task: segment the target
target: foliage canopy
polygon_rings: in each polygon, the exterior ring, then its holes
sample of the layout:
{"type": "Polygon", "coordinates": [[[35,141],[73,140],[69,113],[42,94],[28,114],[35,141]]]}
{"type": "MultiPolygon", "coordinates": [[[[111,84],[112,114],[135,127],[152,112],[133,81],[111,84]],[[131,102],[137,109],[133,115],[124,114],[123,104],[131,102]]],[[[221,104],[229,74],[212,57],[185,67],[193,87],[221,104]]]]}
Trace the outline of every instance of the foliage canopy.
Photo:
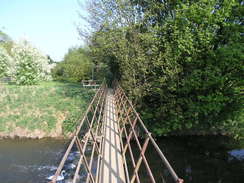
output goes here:
{"type": "Polygon", "coordinates": [[[53,75],[54,79],[59,80],[65,80],[74,82],[78,82],[82,80],[83,79],[88,79],[91,72],[92,64],[88,56],[88,52],[86,49],[82,48],[70,48],[68,52],[65,56],[63,61],[59,63],[58,62],[56,66],[53,70],[53,75]]]}
{"type": "Polygon", "coordinates": [[[237,119],[240,115],[243,98],[239,90],[243,87],[244,54],[243,35],[243,2],[236,0],[201,0],[187,1],[127,0],[98,0],[88,3],[89,14],[86,18],[91,25],[92,33],[89,38],[89,43],[92,57],[98,62],[107,64],[111,71],[134,100],[151,130],[159,136],[181,130],[188,132],[200,131],[221,132],[231,129],[233,133],[244,129],[243,120],[237,119]]]}

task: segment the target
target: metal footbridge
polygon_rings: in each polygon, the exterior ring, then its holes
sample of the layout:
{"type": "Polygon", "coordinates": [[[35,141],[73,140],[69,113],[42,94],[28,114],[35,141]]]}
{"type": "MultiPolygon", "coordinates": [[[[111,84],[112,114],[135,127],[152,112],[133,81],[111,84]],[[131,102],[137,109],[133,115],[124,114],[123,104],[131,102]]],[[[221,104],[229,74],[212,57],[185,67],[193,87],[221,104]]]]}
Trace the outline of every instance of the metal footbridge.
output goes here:
{"type": "Polygon", "coordinates": [[[117,84],[114,89],[109,89],[103,84],[97,91],[81,120],[80,120],[67,149],[62,158],[54,176],[50,182],[51,183],[59,182],[59,179],[62,174],[71,154],[76,152],[77,157],[72,164],[73,170],[68,180],[62,180],[65,182],[80,183],[78,182],[91,183],[159,183],[170,182],[183,183],[183,180],[179,178],[162,152],[153,137],[144,124],[139,115],[136,111],[131,102],[125,94],[122,88],[117,84]],[[163,176],[155,176],[154,173],[146,154],[151,153],[147,150],[150,145],[150,150],[153,148],[155,152],[155,158],[158,159],[157,163],[165,167],[164,169],[156,171],[162,171],[163,176]]]}

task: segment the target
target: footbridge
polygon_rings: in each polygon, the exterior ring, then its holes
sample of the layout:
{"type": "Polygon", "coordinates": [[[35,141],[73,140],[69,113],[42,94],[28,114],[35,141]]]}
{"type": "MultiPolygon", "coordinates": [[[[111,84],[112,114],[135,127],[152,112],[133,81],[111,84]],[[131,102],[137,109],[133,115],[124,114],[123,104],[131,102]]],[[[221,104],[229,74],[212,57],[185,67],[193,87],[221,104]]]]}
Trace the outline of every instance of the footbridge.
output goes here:
{"type": "Polygon", "coordinates": [[[112,89],[107,88],[105,84],[102,84],[96,93],[81,120],[80,120],[67,149],[62,158],[54,176],[49,183],[55,183],[59,181],[77,183],[81,182],[88,183],[159,183],[170,182],[183,183],[183,180],[179,178],[157,144],[155,140],[144,124],[142,120],[123,90],[118,84],[112,89]],[[162,169],[153,169],[147,156],[153,149],[155,158],[158,164],[157,167],[162,165],[162,169]],[[72,165],[72,171],[65,172],[65,166],[72,165]],[[160,172],[160,176],[155,176],[155,171],[160,172]],[[77,158],[71,158],[75,156],[77,158]],[[150,146],[150,151],[148,150],[150,146]]]}

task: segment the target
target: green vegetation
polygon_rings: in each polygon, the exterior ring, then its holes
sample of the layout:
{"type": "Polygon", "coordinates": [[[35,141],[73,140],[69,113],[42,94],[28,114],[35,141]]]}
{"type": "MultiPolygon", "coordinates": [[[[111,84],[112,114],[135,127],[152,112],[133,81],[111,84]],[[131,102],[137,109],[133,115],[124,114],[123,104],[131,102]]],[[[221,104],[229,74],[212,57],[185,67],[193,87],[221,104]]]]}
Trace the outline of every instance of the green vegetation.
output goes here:
{"type": "Polygon", "coordinates": [[[88,3],[89,16],[87,18],[92,31],[89,42],[92,58],[98,63],[103,63],[107,65],[131,98],[136,102],[137,106],[148,126],[156,135],[176,134],[180,132],[189,133],[204,131],[206,133],[230,133],[237,136],[243,134],[244,124],[242,108],[243,100],[240,90],[243,86],[244,58],[243,27],[243,1],[235,0],[201,0],[187,1],[127,0],[98,0],[88,3]]]}
{"type": "Polygon", "coordinates": [[[13,60],[10,55],[11,53],[11,49],[13,45],[13,42],[9,36],[5,33],[0,30],[0,79],[10,74],[11,69],[10,68],[13,62],[13,60]]]}
{"type": "Polygon", "coordinates": [[[3,76],[4,77],[9,75],[11,70],[10,69],[12,61],[12,58],[11,58],[6,50],[0,46],[0,80],[3,76]]]}
{"type": "Polygon", "coordinates": [[[41,81],[46,81],[51,79],[51,67],[52,67],[49,63],[47,56],[42,55],[40,51],[37,49],[31,46],[31,44],[26,41],[22,41],[17,44],[16,43],[14,44],[12,49],[11,50],[11,54],[12,52],[14,62],[13,67],[13,71],[10,76],[10,77],[14,78],[14,81],[19,85],[30,85],[37,84],[41,81]]]}
{"type": "Polygon", "coordinates": [[[59,137],[63,135],[69,135],[75,128],[77,120],[81,117],[92,97],[94,92],[90,90],[82,88],[79,84],[74,83],[54,82],[44,82],[39,85],[33,86],[28,86],[6,85],[4,84],[0,85],[0,109],[1,107],[0,116],[0,133],[6,134],[17,133],[14,135],[19,135],[28,136],[27,133],[35,133],[39,136],[50,136],[59,137]],[[15,130],[17,129],[22,129],[19,131],[15,130]],[[36,129],[39,133],[35,132],[36,129]]]}
{"type": "Polygon", "coordinates": [[[103,80],[108,75],[111,81],[111,73],[106,64],[99,62],[99,63],[94,60],[91,59],[90,50],[87,48],[78,47],[80,48],[71,48],[65,56],[63,61],[58,63],[56,63],[56,65],[52,70],[52,76],[54,80],[63,81],[80,82],[82,80],[92,79],[97,80],[103,80]]]}
{"type": "Polygon", "coordinates": [[[37,49],[33,47],[30,43],[25,40],[18,42],[14,42],[10,39],[8,35],[0,31],[0,78],[5,77],[12,78],[10,79],[19,85],[30,85],[37,84],[41,81],[46,81],[51,79],[51,69],[53,66],[47,56],[45,56],[37,49]]]}
{"type": "MultiPolygon", "coordinates": [[[[196,134],[228,133],[237,137],[244,136],[243,97],[244,79],[243,81],[244,65],[243,22],[244,2],[239,0],[188,0],[184,1],[176,0],[169,1],[147,0],[89,0],[87,4],[89,12],[88,17],[83,17],[90,24],[91,32],[88,38],[88,48],[71,48],[62,62],[56,64],[52,71],[53,79],[61,81],[78,82],[84,79],[101,79],[106,76],[108,82],[115,78],[118,79],[130,98],[134,101],[144,120],[152,132],[157,135],[180,134],[196,134]]],[[[5,33],[0,32],[0,77],[7,76],[13,77],[17,84],[26,85],[36,84],[40,81],[49,79],[52,61],[43,56],[34,48],[25,42],[21,44],[13,43],[5,33]]],[[[62,91],[74,92],[69,84],[62,87],[56,85],[52,94],[52,88],[45,94],[43,90],[48,90],[48,86],[44,85],[19,88],[17,86],[5,85],[1,88],[5,92],[1,108],[7,105],[7,110],[0,113],[3,116],[16,110],[13,106],[25,106],[25,101],[31,101],[33,91],[40,90],[33,95],[43,96],[51,94],[51,100],[59,101],[53,94],[59,93],[60,101],[66,102],[67,95],[62,95],[62,91]],[[19,102],[12,101],[15,95],[19,89],[24,90],[17,98],[23,100],[19,102]]],[[[53,129],[55,125],[53,118],[57,119],[58,111],[64,114],[66,109],[60,109],[64,105],[55,105],[55,110],[51,113],[48,107],[40,102],[41,108],[48,119],[45,119],[46,123],[32,123],[27,121],[36,121],[29,110],[35,109],[32,105],[18,109],[27,119],[19,119],[21,115],[8,115],[11,120],[18,121],[17,125],[28,126],[28,129],[35,129],[42,124],[44,129],[53,129]]],[[[74,111],[74,115],[69,113],[62,126],[69,131],[76,125],[72,123],[77,115],[74,111]]],[[[15,128],[3,123],[2,128],[8,129],[15,128]]],[[[80,30],[81,34],[87,37],[86,33],[80,30]]],[[[6,121],[4,116],[1,121],[6,121]]]]}
{"type": "Polygon", "coordinates": [[[87,50],[82,48],[71,48],[65,56],[63,61],[58,63],[57,63],[56,67],[52,70],[52,75],[55,80],[60,80],[67,81],[78,82],[82,80],[83,79],[87,79],[91,78],[92,63],[91,63],[90,59],[87,54],[87,50]]]}
{"type": "Polygon", "coordinates": [[[71,82],[77,82],[88,77],[91,72],[92,64],[85,49],[79,48],[70,49],[63,62],[55,64],[53,60],[49,56],[45,56],[38,50],[25,40],[17,43],[12,41],[8,35],[0,31],[0,81],[9,81],[9,84],[0,84],[0,136],[10,136],[33,137],[44,137],[48,136],[55,137],[59,137],[63,135],[69,136],[74,130],[78,121],[94,93],[94,92],[87,89],[81,88],[80,84],[71,82]],[[56,80],[61,80],[67,82],[43,82],[51,80],[51,68],[52,74],[56,80]]]}
{"type": "Polygon", "coordinates": [[[10,54],[11,54],[11,50],[13,45],[13,42],[9,35],[4,32],[0,30],[0,47],[4,47],[2,48],[6,49],[7,53],[10,54]]]}

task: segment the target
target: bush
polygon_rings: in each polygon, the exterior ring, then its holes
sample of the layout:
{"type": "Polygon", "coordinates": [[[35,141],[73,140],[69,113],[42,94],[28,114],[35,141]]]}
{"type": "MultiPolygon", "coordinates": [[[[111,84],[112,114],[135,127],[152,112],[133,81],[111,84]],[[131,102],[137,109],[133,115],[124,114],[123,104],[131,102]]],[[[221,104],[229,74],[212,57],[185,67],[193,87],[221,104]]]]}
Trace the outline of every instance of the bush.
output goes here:
{"type": "MultiPolygon", "coordinates": [[[[224,130],[234,132],[232,127],[230,131],[229,126],[235,127],[244,123],[236,119],[242,106],[242,99],[238,88],[243,87],[243,60],[244,56],[243,41],[243,3],[239,1],[220,1],[216,0],[210,1],[200,0],[198,1],[132,1],[135,3],[109,1],[105,3],[101,1],[94,6],[89,17],[96,17],[102,10],[101,23],[91,36],[90,43],[93,58],[96,58],[97,62],[103,62],[108,64],[114,74],[120,81],[129,96],[136,104],[148,126],[156,135],[163,135],[183,131],[187,133],[202,131],[209,133],[224,130]],[[111,12],[110,2],[116,4],[111,12]],[[236,121],[240,124],[235,124],[229,121],[236,121]],[[120,20],[127,20],[130,22],[124,22],[120,20]],[[134,14],[136,18],[130,18],[134,14]],[[119,19],[120,15],[125,17],[119,19]]],[[[90,19],[93,24],[99,24],[96,19],[90,19]]]]}
{"type": "Polygon", "coordinates": [[[11,72],[11,70],[13,67],[13,59],[11,57],[4,48],[0,47],[0,78],[1,78],[5,76],[9,76],[11,72]]]}
{"type": "Polygon", "coordinates": [[[46,80],[50,80],[51,78],[50,71],[51,73],[51,65],[47,63],[50,61],[44,56],[35,48],[30,45],[27,41],[23,41],[21,42],[13,45],[13,47],[11,51],[13,56],[13,58],[15,61],[15,66],[12,75],[16,82],[16,84],[23,85],[29,85],[36,84],[40,81],[46,80]]]}
{"type": "Polygon", "coordinates": [[[87,50],[86,50],[83,48],[71,48],[67,54],[65,56],[64,61],[61,62],[56,65],[52,70],[52,75],[55,80],[64,80],[74,82],[78,82],[82,80],[83,79],[87,79],[91,77],[91,69],[92,65],[90,60],[88,56],[87,55],[87,50]]]}

